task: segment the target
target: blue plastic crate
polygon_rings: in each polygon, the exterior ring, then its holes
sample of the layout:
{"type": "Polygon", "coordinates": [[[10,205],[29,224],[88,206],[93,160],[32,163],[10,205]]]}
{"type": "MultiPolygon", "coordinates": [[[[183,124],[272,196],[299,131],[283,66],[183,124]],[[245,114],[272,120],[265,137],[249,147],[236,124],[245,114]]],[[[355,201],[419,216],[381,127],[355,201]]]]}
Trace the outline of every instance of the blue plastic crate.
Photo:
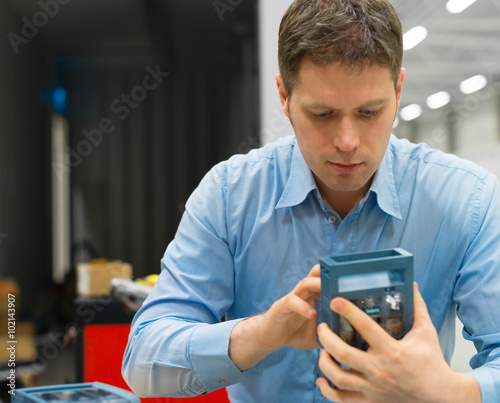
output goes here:
{"type": "Polygon", "coordinates": [[[86,403],[95,402],[118,403],[140,403],[139,398],[132,393],[123,389],[98,382],[89,383],[69,384],[49,386],[25,388],[17,389],[12,397],[12,403],[52,403],[73,402],[86,403]]]}
{"type": "Polygon", "coordinates": [[[339,296],[350,300],[372,317],[394,337],[400,339],[411,329],[413,322],[413,255],[400,248],[368,252],[356,253],[320,258],[321,270],[321,302],[317,304],[318,312],[317,323],[326,322],[333,331],[349,344],[364,350],[368,348],[367,344],[357,332],[341,317],[330,309],[330,301],[335,297],[339,296]]]}

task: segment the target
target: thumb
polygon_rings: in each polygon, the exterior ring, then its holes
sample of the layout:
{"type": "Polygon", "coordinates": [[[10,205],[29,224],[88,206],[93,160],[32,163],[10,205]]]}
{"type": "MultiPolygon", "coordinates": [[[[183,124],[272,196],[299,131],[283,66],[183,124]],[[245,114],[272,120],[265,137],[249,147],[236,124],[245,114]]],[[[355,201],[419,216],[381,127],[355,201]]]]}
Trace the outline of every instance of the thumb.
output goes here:
{"type": "Polygon", "coordinates": [[[321,266],[320,264],[316,264],[310,271],[308,275],[310,277],[320,277],[321,273],[321,266]]]}
{"type": "Polygon", "coordinates": [[[418,285],[415,281],[413,284],[414,298],[414,321],[413,326],[421,326],[427,323],[432,323],[426,304],[422,296],[419,291],[418,285]]]}

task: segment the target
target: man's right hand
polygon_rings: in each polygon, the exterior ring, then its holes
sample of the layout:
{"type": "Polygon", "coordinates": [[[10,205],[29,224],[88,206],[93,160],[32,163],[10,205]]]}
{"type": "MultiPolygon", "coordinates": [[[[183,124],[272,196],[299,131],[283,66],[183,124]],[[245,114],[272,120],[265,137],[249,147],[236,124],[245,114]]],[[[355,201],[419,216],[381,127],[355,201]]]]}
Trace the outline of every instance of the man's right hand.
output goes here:
{"type": "Polygon", "coordinates": [[[314,299],[320,299],[321,290],[320,275],[320,265],[315,265],[307,277],[301,280],[291,292],[275,302],[268,311],[237,323],[232,330],[229,346],[229,356],[235,365],[242,371],[248,370],[268,355],[283,346],[290,346],[300,349],[312,349],[319,348],[316,339],[316,312],[314,308],[314,299]]]}

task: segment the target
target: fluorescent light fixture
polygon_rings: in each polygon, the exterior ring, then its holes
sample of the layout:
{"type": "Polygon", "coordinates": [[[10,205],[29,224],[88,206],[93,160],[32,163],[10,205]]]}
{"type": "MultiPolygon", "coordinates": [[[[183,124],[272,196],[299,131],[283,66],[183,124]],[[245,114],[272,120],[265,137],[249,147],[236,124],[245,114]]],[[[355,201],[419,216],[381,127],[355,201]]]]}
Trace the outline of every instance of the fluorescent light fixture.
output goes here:
{"type": "Polygon", "coordinates": [[[428,97],[426,102],[427,106],[431,109],[437,109],[442,107],[446,105],[450,102],[451,98],[450,94],[449,93],[445,91],[441,91],[428,97]]]}
{"type": "Polygon", "coordinates": [[[477,75],[475,76],[470,78],[460,83],[460,88],[461,92],[467,95],[467,94],[471,94],[487,86],[487,79],[485,76],[481,75],[477,75]]]}
{"type": "Polygon", "coordinates": [[[446,6],[447,11],[453,14],[459,13],[463,11],[475,2],[477,0],[449,0],[446,6]]]}
{"type": "Polygon", "coordinates": [[[422,112],[422,108],[420,105],[416,104],[412,104],[400,110],[400,118],[406,121],[410,121],[416,119],[421,116],[422,112]]]}
{"type": "Polygon", "coordinates": [[[403,35],[403,40],[404,50],[409,50],[415,47],[427,37],[429,31],[425,27],[421,26],[416,26],[411,29],[403,35]]]}

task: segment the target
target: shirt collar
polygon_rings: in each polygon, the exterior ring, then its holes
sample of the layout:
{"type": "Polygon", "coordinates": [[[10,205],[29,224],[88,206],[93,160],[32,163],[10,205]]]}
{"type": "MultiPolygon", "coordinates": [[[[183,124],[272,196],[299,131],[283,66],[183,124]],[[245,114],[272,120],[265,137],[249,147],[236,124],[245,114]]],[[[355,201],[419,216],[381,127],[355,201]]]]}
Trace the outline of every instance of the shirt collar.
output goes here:
{"type": "MultiPolygon", "coordinates": [[[[276,206],[276,209],[295,206],[303,202],[311,191],[318,190],[314,178],[301,153],[295,140],[293,147],[290,173],[283,193],[276,206]]],[[[369,192],[373,192],[376,196],[378,205],[383,211],[401,221],[402,218],[394,180],[393,164],[389,147],[376,173],[369,192]]]]}
{"type": "Polygon", "coordinates": [[[395,185],[393,167],[392,154],[389,149],[390,145],[375,175],[370,191],[376,194],[379,207],[388,214],[400,220],[402,219],[399,202],[395,185]]]}
{"type": "Polygon", "coordinates": [[[304,160],[296,141],[294,141],[293,146],[290,173],[282,195],[277,204],[276,209],[295,206],[303,202],[311,191],[317,189],[312,173],[304,160]]]}

